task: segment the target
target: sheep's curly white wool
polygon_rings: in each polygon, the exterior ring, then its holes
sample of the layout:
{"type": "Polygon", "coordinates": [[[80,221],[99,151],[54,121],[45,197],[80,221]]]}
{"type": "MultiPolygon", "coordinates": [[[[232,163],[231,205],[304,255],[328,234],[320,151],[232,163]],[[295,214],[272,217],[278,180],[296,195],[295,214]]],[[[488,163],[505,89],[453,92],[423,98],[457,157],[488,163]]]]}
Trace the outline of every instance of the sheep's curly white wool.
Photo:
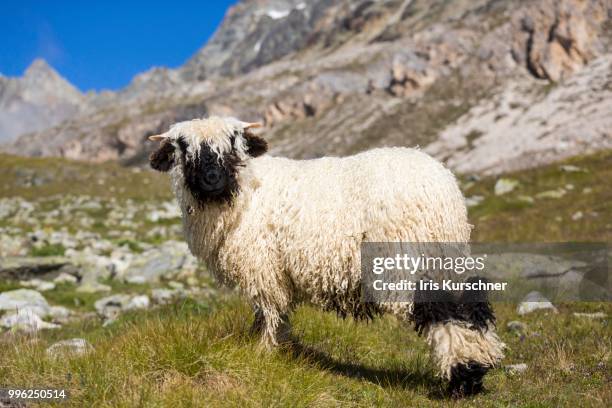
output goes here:
{"type": "MultiPolygon", "coordinates": [[[[207,142],[215,152],[221,154],[232,149],[229,137],[237,135],[235,148],[243,163],[238,176],[239,191],[230,203],[211,203],[201,207],[185,187],[181,166],[175,166],[171,172],[174,190],[182,210],[186,239],[192,252],[224,283],[237,286],[259,311],[258,321],[263,324],[262,343],[269,348],[286,340],[289,328],[288,315],[298,304],[306,302],[347,314],[357,314],[354,309],[363,306],[354,300],[361,284],[360,249],[362,242],[468,242],[471,230],[463,197],[453,174],[440,163],[421,151],[408,148],[379,148],[344,158],[330,157],[308,160],[295,160],[266,156],[248,158],[245,149],[243,121],[214,117],[199,122],[193,121],[174,125],[168,136],[186,135],[193,150],[202,142],[207,142]]],[[[424,333],[443,377],[450,378],[452,367],[475,361],[493,367],[502,357],[503,345],[491,327],[483,331],[471,330],[464,321],[431,324],[424,333]]],[[[380,304],[381,311],[390,312],[402,319],[409,320],[411,303],[380,304]]]]}

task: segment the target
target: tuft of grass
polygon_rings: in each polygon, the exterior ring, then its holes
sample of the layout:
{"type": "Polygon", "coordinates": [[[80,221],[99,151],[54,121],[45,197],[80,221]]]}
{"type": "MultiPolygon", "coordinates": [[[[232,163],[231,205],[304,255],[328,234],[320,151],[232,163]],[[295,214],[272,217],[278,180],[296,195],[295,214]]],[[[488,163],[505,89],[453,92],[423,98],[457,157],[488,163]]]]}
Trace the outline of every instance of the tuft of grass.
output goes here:
{"type": "Polygon", "coordinates": [[[46,244],[40,247],[33,247],[31,250],[31,256],[37,257],[56,256],[64,256],[66,248],[60,244],[46,244]]]}

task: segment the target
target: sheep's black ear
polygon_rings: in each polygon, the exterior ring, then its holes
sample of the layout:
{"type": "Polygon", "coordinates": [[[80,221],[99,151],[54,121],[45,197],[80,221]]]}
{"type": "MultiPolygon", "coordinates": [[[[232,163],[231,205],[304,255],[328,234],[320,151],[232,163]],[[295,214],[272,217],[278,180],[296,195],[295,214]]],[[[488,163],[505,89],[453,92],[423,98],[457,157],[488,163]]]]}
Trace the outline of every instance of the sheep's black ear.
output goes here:
{"type": "Polygon", "coordinates": [[[149,158],[151,167],[156,170],[161,172],[165,172],[169,171],[172,167],[174,163],[174,153],[175,149],[174,145],[170,142],[166,140],[162,142],[159,148],[151,154],[149,158]]]}
{"type": "Polygon", "coordinates": [[[249,132],[245,132],[244,136],[246,140],[247,152],[251,157],[257,157],[267,152],[268,148],[267,142],[262,138],[258,136],[254,135],[249,132]]]}

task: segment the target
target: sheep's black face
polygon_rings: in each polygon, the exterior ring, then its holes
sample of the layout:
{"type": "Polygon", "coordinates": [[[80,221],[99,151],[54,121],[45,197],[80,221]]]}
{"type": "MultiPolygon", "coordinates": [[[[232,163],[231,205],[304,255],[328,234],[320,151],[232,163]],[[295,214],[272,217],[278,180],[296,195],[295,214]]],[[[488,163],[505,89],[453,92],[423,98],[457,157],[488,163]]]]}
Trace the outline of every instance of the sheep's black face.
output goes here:
{"type": "Polygon", "coordinates": [[[186,186],[193,196],[197,200],[202,204],[213,202],[230,202],[232,198],[239,188],[237,178],[238,168],[243,165],[240,160],[233,151],[220,157],[205,143],[202,144],[198,153],[193,157],[187,154],[187,145],[184,140],[179,139],[179,144],[183,158],[183,173],[186,186]]]}
{"type": "Polygon", "coordinates": [[[212,149],[208,142],[202,142],[197,148],[188,144],[189,139],[182,136],[164,135],[150,136],[150,140],[161,141],[161,145],[150,157],[150,164],[153,169],[166,173],[176,166],[181,166],[185,186],[199,203],[203,205],[207,203],[229,203],[239,190],[238,177],[239,168],[244,166],[243,159],[258,157],[267,151],[267,144],[264,139],[251,133],[245,125],[244,130],[236,130],[233,135],[228,136],[231,143],[231,150],[224,146],[225,152],[217,153],[218,149],[212,149]]]}

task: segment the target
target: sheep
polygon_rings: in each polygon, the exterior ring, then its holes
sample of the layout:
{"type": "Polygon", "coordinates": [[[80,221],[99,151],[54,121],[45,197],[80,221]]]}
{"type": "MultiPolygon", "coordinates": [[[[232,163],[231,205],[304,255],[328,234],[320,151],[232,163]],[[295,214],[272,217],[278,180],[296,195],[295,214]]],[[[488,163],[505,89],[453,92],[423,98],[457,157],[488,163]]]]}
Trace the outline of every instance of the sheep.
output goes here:
{"type": "Polygon", "coordinates": [[[374,149],[344,158],[326,157],[309,160],[294,160],[266,155],[267,142],[252,131],[260,124],[242,122],[236,118],[211,117],[176,123],[165,133],[148,138],[162,143],[150,156],[150,164],[154,170],[169,172],[173,190],[182,212],[184,232],[190,251],[201,260],[221,283],[238,287],[255,309],[253,329],[261,334],[261,345],[268,349],[290,341],[289,315],[298,305],[304,302],[356,318],[369,318],[382,313],[392,313],[403,321],[412,322],[429,344],[439,375],[448,381],[451,392],[468,394],[480,391],[484,374],[502,360],[504,345],[495,333],[495,318],[487,300],[463,305],[446,302],[428,302],[424,294],[410,302],[364,302],[361,288],[360,247],[363,242],[468,242],[471,231],[463,196],[452,173],[436,160],[417,149],[395,147],[374,149]]]}

